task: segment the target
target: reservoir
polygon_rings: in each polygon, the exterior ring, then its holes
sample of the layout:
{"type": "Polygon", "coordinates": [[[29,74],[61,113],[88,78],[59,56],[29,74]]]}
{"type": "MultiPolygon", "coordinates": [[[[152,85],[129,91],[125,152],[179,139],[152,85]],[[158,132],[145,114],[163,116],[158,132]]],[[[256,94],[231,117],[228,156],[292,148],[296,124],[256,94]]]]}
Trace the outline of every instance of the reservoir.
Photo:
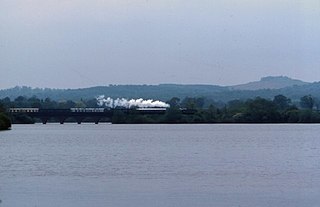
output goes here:
{"type": "Polygon", "coordinates": [[[34,125],[14,125],[12,130],[0,132],[0,207],[55,207],[59,206],[78,207],[94,206],[99,207],[174,207],[178,206],[189,207],[255,207],[282,206],[299,207],[303,206],[310,207],[320,205],[320,125],[267,125],[243,125],[239,124],[229,125],[158,125],[64,124],[34,125]]]}

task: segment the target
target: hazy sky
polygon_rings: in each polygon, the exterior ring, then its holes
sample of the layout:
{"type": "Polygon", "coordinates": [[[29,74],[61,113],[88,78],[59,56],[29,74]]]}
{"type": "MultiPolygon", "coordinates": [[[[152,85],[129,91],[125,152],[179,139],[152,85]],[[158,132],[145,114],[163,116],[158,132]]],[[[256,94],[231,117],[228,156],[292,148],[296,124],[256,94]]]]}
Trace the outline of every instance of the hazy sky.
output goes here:
{"type": "Polygon", "coordinates": [[[72,88],[113,84],[193,83],[231,85],[259,79],[263,76],[274,75],[285,75],[307,81],[320,81],[320,0],[168,0],[0,0],[0,88],[4,88],[22,85],[37,87],[72,88]]]}

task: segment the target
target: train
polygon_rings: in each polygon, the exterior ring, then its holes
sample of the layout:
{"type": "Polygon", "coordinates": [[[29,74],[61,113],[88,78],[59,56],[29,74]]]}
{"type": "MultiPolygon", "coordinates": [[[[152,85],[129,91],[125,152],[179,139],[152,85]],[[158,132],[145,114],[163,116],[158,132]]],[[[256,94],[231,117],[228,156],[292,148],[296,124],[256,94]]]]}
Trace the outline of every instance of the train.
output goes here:
{"type": "MultiPolygon", "coordinates": [[[[30,113],[28,114],[37,113],[88,113],[109,113],[112,111],[122,111],[126,113],[137,112],[137,113],[148,114],[165,114],[168,108],[147,107],[142,107],[144,108],[130,108],[132,109],[124,108],[79,108],[59,109],[52,109],[32,108],[11,108],[7,111],[10,113],[30,113]]],[[[180,107],[180,111],[184,114],[193,114],[197,111],[193,109],[181,108],[180,107]]]]}
{"type": "Polygon", "coordinates": [[[100,113],[105,111],[107,109],[103,108],[70,108],[70,111],[73,112],[100,112],[100,113]]]}
{"type": "Polygon", "coordinates": [[[11,113],[38,113],[40,109],[38,108],[10,108],[8,111],[11,113]]]}
{"type": "MultiPolygon", "coordinates": [[[[125,111],[129,110],[133,110],[135,109],[119,108],[114,109],[108,108],[79,108],[59,109],[51,109],[33,108],[10,108],[8,111],[8,112],[13,113],[30,113],[49,112],[63,112],[82,113],[99,113],[108,112],[112,110],[125,110],[125,111]]],[[[158,111],[158,112],[162,111],[166,111],[166,108],[137,108],[134,110],[141,111],[158,111]]]]}
{"type": "Polygon", "coordinates": [[[99,113],[107,111],[110,111],[110,109],[104,108],[78,108],[60,109],[51,109],[33,108],[10,108],[8,111],[8,112],[13,113],[31,113],[48,112],[68,112],[79,113],[83,112],[90,113],[99,113]]]}

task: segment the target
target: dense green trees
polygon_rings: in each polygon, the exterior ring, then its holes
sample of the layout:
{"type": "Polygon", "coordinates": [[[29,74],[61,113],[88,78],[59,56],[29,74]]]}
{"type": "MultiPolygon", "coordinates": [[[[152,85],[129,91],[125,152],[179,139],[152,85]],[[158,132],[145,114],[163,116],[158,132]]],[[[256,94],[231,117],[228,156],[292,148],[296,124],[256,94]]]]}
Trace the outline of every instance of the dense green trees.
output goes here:
{"type": "Polygon", "coordinates": [[[284,110],[288,108],[289,106],[290,108],[291,101],[292,100],[288,98],[283,95],[278,95],[274,97],[273,102],[278,109],[280,110],[284,110]]]}
{"type": "MultiPolygon", "coordinates": [[[[320,114],[317,109],[319,102],[317,99],[309,95],[301,97],[300,102],[294,103],[284,95],[277,95],[272,99],[267,99],[259,97],[254,99],[229,101],[228,103],[216,102],[205,97],[187,97],[181,100],[176,96],[167,101],[171,106],[164,115],[144,115],[132,112],[128,114],[119,111],[115,112],[111,122],[116,123],[320,123],[320,114]]],[[[9,98],[0,99],[0,103],[6,108],[15,107],[59,108],[64,109],[75,107],[98,107],[96,99],[74,101],[68,100],[57,101],[48,98],[44,99],[39,99],[34,96],[30,98],[20,96],[11,101],[9,98]]],[[[34,120],[23,114],[13,116],[14,123],[33,123],[34,120]]],[[[3,114],[4,110],[2,106],[2,113],[1,117],[3,126],[4,121],[8,125],[8,120],[3,114]]]]}
{"type": "MultiPolygon", "coordinates": [[[[290,99],[282,95],[277,95],[271,100],[258,97],[254,99],[249,99],[245,101],[239,100],[235,100],[228,102],[224,107],[219,107],[212,105],[206,109],[195,104],[197,99],[191,98],[187,98],[179,102],[175,102],[175,105],[179,106],[183,106],[189,109],[196,109],[196,113],[191,116],[181,115],[180,120],[176,117],[180,122],[193,123],[320,123],[320,114],[317,110],[313,110],[316,100],[311,96],[305,96],[301,98],[300,104],[300,108],[293,104],[290,99]]],[[[168,113],[171,112],[169,109],[168,113]]]]}
{"type": "Polygon", "coordinates": [[[254,100],[251,100],[247,101],[246,106],[247,107],[243,117],[243,121],[246,122],[253,122],[270,123],[276,123],[281,121],[280,117],[280,113],[277,111],[277,107],[276,106],[272,101],[268,100],[259,97],[254,100]]]}
{"type": "Polygon", "coordinates": [[[9,118],[7,118],[9,117],[5,115],[5,110],[2,104],[0,102],[0,130],[6,130],[11,128],[11,122],[9,118]]]}
{"type": "Polygon", "coordinates": [[[310,95],[305,96],[301,97],[300,102],[300,106],[305,109],[311,109],[309,110],[313,109],[313,108],[315,104],[315,99],[310,95]]]}

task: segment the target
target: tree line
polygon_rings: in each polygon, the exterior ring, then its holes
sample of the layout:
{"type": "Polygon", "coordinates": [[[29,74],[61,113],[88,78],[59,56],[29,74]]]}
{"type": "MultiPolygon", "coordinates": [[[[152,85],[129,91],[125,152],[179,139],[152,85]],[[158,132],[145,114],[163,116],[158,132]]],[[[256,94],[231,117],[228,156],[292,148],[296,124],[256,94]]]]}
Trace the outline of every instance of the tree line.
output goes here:
{"type": "Polygon", "coordinates": [[[176,98],[171,99],[168,103],[172,106],[169,111],[170,115],[170,121],[180,120],[180,121],[188,123],[320,123],[319,105],[317,105],[316,99],[310,95],[302,96],[298,105],[294,104],[290,99],[282,95],[277,95],[272,99],[268,99],[257,97],[253,99],[241,100],[231,100],[222,107],[218,107],[214,105],[211,105],[207,108],[203,108],[203,103],[202,99],[196,98],[187,98],[182,101],[176,98]],[[178,108],[185,107],[191,109],[195,109],[196,112],[191,116],[179,114],[178,108]]]}
{"type": "Polygon", "coordinates": [[[0,103],[0,130],[6,130],[11,128],[11,122],[10,118],[6,115],[6,110],[4,106],[0,103]]]}
{"type": "MultiPolygon", "coordinates": [[[[293,103],[290,99],[283,95],[277,95],[272,99],[268,99],[257,97],[253,99],[241,100],[233,100],[226,103],[214,101],[205,97],[187,97],[182,100],[176,97],[170,99],[166,102],[171,106],[164,115],[143,115],[136,113],[125,114],[120,111],[116,112],[112,120],[113,123],[320,123],[319,102],[315,97],[308,95],[301,97],[299,101],[293,103]],[[182,113],[182,109],[187,109],[193,112],[188,114],[182,113]]],[[[77,107],[81,108],[88,107],[98,107],[96,99],[92,99],[75,101],[70,100],[60,101],[51,100],[50,98],[40,99],[34,96],[29,98],[20,96],[12,100],[9,98],[0,99],[0,103],[2,106],[2,114],[4,114],[4,108],[19,107],[54,108],[64,109],[77,107]]],[[[32,123],[35,121],[23,114],[14,116],[14,123],[32,123]]]]}

